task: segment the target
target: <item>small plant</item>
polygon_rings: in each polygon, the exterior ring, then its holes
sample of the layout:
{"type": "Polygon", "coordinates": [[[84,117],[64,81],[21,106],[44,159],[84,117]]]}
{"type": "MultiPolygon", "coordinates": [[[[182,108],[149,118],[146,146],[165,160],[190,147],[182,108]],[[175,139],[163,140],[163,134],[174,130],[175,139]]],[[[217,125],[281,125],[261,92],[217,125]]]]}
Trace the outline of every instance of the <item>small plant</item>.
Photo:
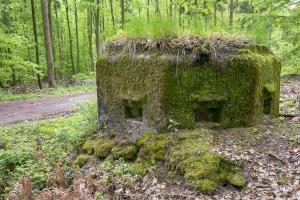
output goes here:
{"type": "Polygon", "coordinates": [[[169,119],[169,123],[168,130],[171,131],[175,131],[175,132],[179,131],[180,127],[180,123],[179,123],[172,119],[169,119]]]}
{"type": "Polygon", "coordinates": [[[280,176],[277,181],[277,184],[280,185],[285,185],[287,183],[288,179],[286,176],[280,176]]]}

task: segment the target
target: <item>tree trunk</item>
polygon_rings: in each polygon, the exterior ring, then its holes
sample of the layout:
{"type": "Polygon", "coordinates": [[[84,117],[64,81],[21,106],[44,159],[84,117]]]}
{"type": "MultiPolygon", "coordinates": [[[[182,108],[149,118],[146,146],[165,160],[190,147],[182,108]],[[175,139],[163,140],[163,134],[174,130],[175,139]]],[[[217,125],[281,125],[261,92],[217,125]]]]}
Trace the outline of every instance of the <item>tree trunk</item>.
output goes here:
{"type": "Polygon", "coordinates": [[[75,0],[74,4],[75,8],[75,21],[76,37],[76,51],[77,59],[76,57],[77,62],[76,65],[77,63],[76,68],[76,73],[79,73],[80,71],[80,59],[79,44],[78,26],[78,20],[77,5],[77,1],[75,0]]]}
{"type": "Polygon", "coordinates": [[[214,0],[214,25],[216,28],[217,20],[217,0],[214,0]]]}
{"type": "Polygon", "coordinates": [[[100,45],[99,30],[99,19],[100,13],[99,4],[99,0],[97,0],[97,9],[95,15],[95,36],[96,48],[97,58],[100,54],[100,45]]]}
{"type": "Polygon", "coordinates": [[[58,4],[57,6],[58,2],[56,0],[54,4],[54,5],[56,21],[57,22],[56,24],[57,34],[58,42],[59,58],[61,72],[60,74],[60,78],[63,79],[64,77],[64,60],[62,44],[62,36],[61,27],[59,23],[58,10],[58,4]]]}
{"type": "Polygon", "coordinates": [[[122,29],[124,29],[125,19],[125,0],[121,0],[120,2],[121,4],[121,15],[122,29]]]}
{"type": "MultiPolygon", "coordinates": [[[[17,84],[16,80],[16,76],[15,69],[13,65],[11,65],[12,75],[12,86],[16,86],[17,84]]],[[[9,53],[11,53],[10,50],[9,53]]]]}
{"type": "MultiPolygon", "coordinates": [[[[205,29],[208,30],[208,14],[204,14],[205,22],[205,29]]],[[[203,8],[206,9],[207,9],[207,1],[205,0],[203,2],[203,8]]]]}
{"type": "Polygon", "coordinates": [[[48,0],[48,16],[49,20],[50,32],[52,47],[52,52],[54,61],[55,59],[55,53],[54,49],[55,50],[54,46],[53,33],[52,18],[52,0],[48,0]]]}
{"type": "Polygon", "coordinates": [[[179,26],[182,27],[182,23],[181,12],[182,7],[179,5],[179,9],[177,10],[179,10],[178,14],[179,18],[178,16],[179,20],[178,18],[179,22],[179,26]]]}
{"type": "Polygon", "coordinates": [[[68,0],[65,0],[66,12],[67,21],[68,29],[69,36],[70,50],[71,66],[72,66],[73,74],[77,73],[76,72],[74,64],[73,55],[73,46],[72,37],[70,25],[69,15],[68,0]]]}
{"type": "Polygon", "coordinates": [[[3,89],[5,89],[5,87],[0,80],[0,87],[3,89]]]}
{"type": "MultiPolygon", "coordinates": [[[[34,0],[31,0],[31,6],[32,16],[33,28],[34,36],[35,46],[35,50],[36,64],[39,66],[40,62],[39,61],[39,50],[38,37],[36,24],[36,20],[35,7],[34,0]]],[[[37,73],[37,79],[39,88],[42,89],[42,85],[40,75],[41,74],[37,73]]],[[[39,67],[38,68],[39,71],[39,67]]]]}
{"type": "Polygon", "coordinates": [[[158,15],[161,19],[160,5],[159,7],[159,0],[155,0],[156,11],[157,17],[158,15]]]}
{"type": "MultiPolygon", "coordinates": [[[[103,14],[102,17],[102,21],[101,19],[102,23],[102,32],[106,31],[105,30],[105,18],[103,14]]],[[[101,2],[103,9],[105,7],[104,2],[106,1],[102,0],[101,2]]],[[[100,15],[99,16],[100,18],[100,15]]]]}
{"type": "Polygon", "coordinates": [[[221,18],[222,18],[221,22],[222,24],[221,25],[223,28],[224,24],[224,8],[222,6],[221,11],[221,18]]]}
{"type": "MultiPolygon", "coordinates": [[[[12,30],[11,32],[10,22],[11,18],[10,20],[10,9],[4,9],[2,13],[3,17],[3,23],[6,27],[7,28],[6,33],[7,33],[11,34],[12,30]]],[[[16,84],[16,77],[15,70],[13,64],[10,65],[10,66],[12,74],[11,73],[12,79],[12,86],[15,86],[16,84]]],[[[7,56],[11,54],[12,53],[10,48],[8,46],[8,49],[6,51],[6,56],[7,56]]],[[[9,4],[10,2],[10,0],[6,0],[8,1],[5,3],[9,4]]],[[[11,59],[10,56],[9,57],[9,59],[11,59]]]]}
{"type": "Polygon", "coordinates": [[[54,64],[53,60],[52,47],[50,31],[50,27],[48,15],[48,10],[46,2],[46,0],[41,0],[41,4],[43,20],[44,34],[45,41],[46,55],[47,61],[48,77],[49,87],[56,87],[56,84],[54,72],[54,64]]]}
{"type": "Polygon", "coordinates": [[[90,65],[91,71],[94,71],[94,57],[93,52],[92,35],[93,32],[92,23],[93,25],[92,20],[92,10],[93,9],[89,8],[88,13],[88,21],[87,19],[88,27],[88,41],[89,49],[90,65]]]}
{"type": "Polygon", "coordinates": [[[170,5],[169,6],[170,12],[169,10],[170,14],[170,18],[172,18],[173,12],[173,2],[174,1],[170,0],[170,5]]]}
{"type": "Polygon", "coordinates": [[[229,11],[230,12],[229,15],[229,25],[232,29],[233,25],[233,22],[234,18],[233,20],[234,8],[234,0],[230,0],[229,11]]]}
{"type": "Polygon", "coordinates": [[[111,13],[111,17],[113,28],[114,34],[116,32],[115,25],[114,11],[113,4],[113,0],[109,0],[110,7],[111,13]]]}
{"type": "Polygon", "coordinates": [[[169,9],[168,0],[166,0],[165,4],[166,2],[166,12],[168,17],[170,17],[169,14],[169,9]]]}
{"type": "Polygon", "coordinates": [[[149,24],[150,20],[150,9],[149,11],[150,7],[150,0],[147,0],[147,20],[149,24]]]}

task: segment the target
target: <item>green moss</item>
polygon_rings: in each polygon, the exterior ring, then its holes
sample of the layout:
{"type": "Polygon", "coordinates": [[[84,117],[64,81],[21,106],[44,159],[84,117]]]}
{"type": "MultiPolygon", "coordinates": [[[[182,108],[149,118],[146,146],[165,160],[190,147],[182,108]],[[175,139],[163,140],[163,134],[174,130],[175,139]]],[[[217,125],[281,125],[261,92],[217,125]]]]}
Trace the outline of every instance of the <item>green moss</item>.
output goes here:
{"type": "Polygon", "coordinates": [[[126,142],[121,142],[121,143],[115,146],[111,151],[111,153],[114,159],[117,159],[122,158],[126,160],[134,160],[136,157],[138,151],[137,147],[133,144],[126,142]]]}
{"type": "Polygon", "coordinates": [[[82,154],[78,156],[74,162],[75,166],[82,167],[86,164],[87,164],[87,162],[93,158],[93,157],[89,155],[82,154]]]}
{"type": "Polygon", "coordinates": [[[95,146],[95,154],[98,158],[102,159],[105,158],[109,156],[113,147],[114,147],[115,143],[113,140],[105,139],[100,139],[96,141],[95,146]]]}
{"type": "Polygon", "coordinates": [[[94,149],[95,141],[93,140],[89,140],[85,141],[85,142],[82,147],[82,149],[85,153],[89,154],[93,154],[94,153],[94,149]]]}
{"type": "MultiPolygon", "coordinates": [[[[246,187],[246,182],[243,176],[241,176],[241,168],[225,157],[211,153],[211,146],[213,139],[209,131],[201,128],[201,131],[194,131],[186,130],[181,132],[170,134],[156,134],[149,132],[144,133],[136,142],[131,142],[125,141],[117,142],[109,138],[98,139],[94,145],[96,157],[105,158],[109,156],[114,159],[118,160],[119,164],[128,166],[126,172],[140,175],[144,175],[149,165],[149,163],[154,164],[158,161],[164,161],[171,173],[183,175],[186,181],[190,183],[201,192],[211,194],[222,184],[228,183],[240,188],[246,187]],[[126,164],[125,165],[124,160],[131,161],[135,161],[134,163],[126,164]]],[[[80,166],[84,165],[87,161],[89,157],[84,155],[82,157],[78,157],[76,162],[80,166]]],[[[116,169],[118,173],[125,172],[122,167],[116,169]]],[[[109,170],[112,166],[108,166],[109,170]]]]}
{"type": "Polygon", "coordinates": [[[247,184],[247,183],[246,179],[242,176],[239,174],[241,173],[237,173],[233,175],[234,176],[229,177],[229,183],[239,188],[244,188],[247,184]]]}
{"type": "Polygon", "coordinates": [[[203,179],[196,182],[196,188],[199,192],[207,194],[210,194],[214,192],[219,185],[219,183],[215,181],[208,179],[203,179]]]}
{"type": "MultiPolygon", "coordinates": [[[[112,57],[108,56],[99,59],[97,65],[97,80],[98,90],[102,100],[99,105],[103,110],[103,114],[109,115],[109,124],[114,128],[123,129],[115,124],[122,124],[126,129],[126,123],[124,123],[124,100],[133,101],[140,101],[143,105],[143,113],[148,127],[154,128],[160,132],[166,131],[169,125],[169,119],[178,122],[181,128],[191,128],[195,127],[195,110],[201,108],[208,109],[214,116],[208,120],[217,122],[221,124],[225,127],[244,126],[250,126],[263,120],[264,89],[271,94],[272,99],[271,108],[271,115],[278,115],[279,101],[280,69],[280,63],[277,58],[263,47],[256,45],[250,45],[237,50],[234,54],[224,55],[224,67],[220,68],[216,66],[208,59],[205,61],[195,61],[192,54],[177,55],[178,47],[170,50],[171,56],[158,49],[145,56],[143,54],[148,48],[137,49],[141,54],[134,56],[124,50],[121,55],[116,49],[116,52],[111,52],[112,57]],[[176,56],[176,62],[173,61],[176,56]]],[[[204,44],[199,44],[194,50],[198,50],[205,55],[208,54],[207,49],[204,44]]],[[[168,46],[168,44],[162,44],[162,46],[168,46]]],[[[165,41],[165,38],[159,42],[165,41]]]]}
{"type": "Polygon", "coordinates": [[[141,159],[150,160],[148,161],[153,160],[155,161],[159,160],[163,160],[167,152],[167,147],[171,142],[171,136],[168,134],[161,134],[157,135],[150,133],[145,133],[137,142],[137,143],[140,148],[139,154],[138,154],[141,159]]]}
{"type": "Polygon", "coordinates": [[[207,193],[211,193],[215,191],[221,184],[228,182],[239,187],[244,187],[245,183],[243,177],[237,175],[241,169],[235,164],[228,159],[220,155],[210,153],[210,146],[212,142],[212,138],[204,130],[202,134],[195,132],[184,131],[185,132],[174,135],[176,141],[170,149],[165,159],[171,170],[174,170],[178,173],[184,175],[185,179],[189,182],[193,184],[200,192],[207,193]]]}
{"type": "Polygon", "coordinates": [[[286,176],[280,176],[277,181],[277,184],[280,185],[285,185],[286,184],[288,180],[286,176]]]}
{"type": "MultiPolygon", "coordinates": [[[[107,108],[103,110],[103,114],[108,115],[111,126],[118,127],[114,124],[121,124],[125,116],[124,102],[137,101],[141,101],[142,103],[149,102],[143,113],[147,117],[149,126],[152,127],[163,130],[167,125],[167,117],[161,112],[163,97],[164,99],[164,89],[162,84],[164,83],[164,72],[168,66],[168,61],[164,59],[156,59],[157,55],[151,55],[150,58],[144,57],[137,59],[127,55],[120,56],[115,60],[111,60],[106,58],[100,58],[97,63],[97,83],[98,87],[101,92],[102,99],[100,107],[107,108]],[[157,113],[162,113],[161,117],[157,117],[157,113]],[[152,96],[148,96],[151,92],[152,96]],[[114,70],[110,69],[114,68],[114,70]]],[[[104,120],[102,123],[106,123],[104,120]]]]}

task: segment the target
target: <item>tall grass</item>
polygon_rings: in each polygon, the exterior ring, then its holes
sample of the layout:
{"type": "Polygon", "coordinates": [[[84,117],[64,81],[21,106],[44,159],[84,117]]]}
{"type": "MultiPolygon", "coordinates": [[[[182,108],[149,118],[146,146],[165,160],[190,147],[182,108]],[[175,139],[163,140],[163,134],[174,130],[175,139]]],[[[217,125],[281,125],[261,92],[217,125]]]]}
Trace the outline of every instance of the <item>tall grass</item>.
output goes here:
{"type": "Polygon", "coordinates": [[[124,36],[128,38],[143,38],[148,37],[146,38],[156,39],[162,37],[170,36],[172,35],[176,35],[178,31],[178,29],[176,25],[172,19],[168,18],[160,18],[156,16],[151,18],[148,23],[147,18],[143,17],[137,17],[130,20],[131,21],[126,24],[125,30],[124,32],[122,31],[117,34],[120,36],[124,36]]]}

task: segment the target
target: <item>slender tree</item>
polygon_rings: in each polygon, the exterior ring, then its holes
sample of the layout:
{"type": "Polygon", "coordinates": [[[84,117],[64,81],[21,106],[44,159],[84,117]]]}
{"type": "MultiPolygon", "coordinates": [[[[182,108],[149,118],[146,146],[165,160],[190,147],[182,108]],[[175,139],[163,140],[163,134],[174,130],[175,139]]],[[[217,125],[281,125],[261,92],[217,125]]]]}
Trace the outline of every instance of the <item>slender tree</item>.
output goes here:
{"type": "MultiPolygon", "coordinates": [[[[8,34],[10,34],[12,33],[11,28],[11,20],[10,9],[4,9],[2,13],[3,21],[3,23],[6,27],[6,31],[4,31],[8,34]]],[[[16,84],[16,76],[14,64],[12,64],[14,63],[10,64],[11,74],[12,82],[12,86],[15,86],[16,84]]],[[[10,55],[14,52],[12,52],[10,47],[9,46],[6,50],[5,48],[5,52],[9,60],[11,60],[11,59],[10,55]]],[[[7,4],[10,4],[10,0],[7,0],[7,4]]]]}
{"type": "Polygon", "coordinates": [[[48,15],[48,10],[46,0],[40,0],[41,4],[42,13],[43,19],[44,35],[46,52],[47,63],[48,75],[48,79],[49,87],[56,87],[56,84],[54,72],[54,64],[52,51],[52,47],[50,31],[50,27],[48,15]]]}
{"type": "Polygon", "coordinates": [[[60,68],[61,72],[60,74],[60,78],[64,79],[64,66],[65,68],[64,60],[62,44],[62,33],[61,26],[59,22],[58,9],[59,3],[60,2],[56,0],[54,4],[55,13],[56,21],[57,36],[59,56],[60,68]]]}
{"type": "Polygon", "coordinates": [[[76,72],[75,65],[74,67],[73,52],[73,44],[71,30],[70,24],[69,13],[68,0],[65,0],[66,15],[67,21],[68,30],[69,36],[70,54],[71,64],[73,72],[74,75],[76,72]]]}
{"type": "Polygon", "coordinates": [[[170,0],[169,8],[170,18],[172,18],[173,12],[173,2],[174,1],[170,0]]]}
{"type": "Polygon", "coordinates": [[[113,6],[113,0],[109,0],[111,14],[111,18],[113,27],[114,34],[116,32],[115,25],[114,9],[113,6]]]}
{"type": "MultiPolygon", "coordinates": [[[[103,33],[105,30],[105,19],[104,14],[101,15],[102,17],[102,21],[101,19],[102,25],[102,29],[101,29],[103,33]]],[[[102,8],[105,8],[106,4],[105,6],[106,0],[102,0],[101,2],[102,8]]],[[[98,16],[100,17],[100,15],[98,16]]]]}
{"type": "Polygon", "coordinates": [[[48,0],[48,14],[50,29],[50,33],[52,45],[53,58],[55,62],[55,55],[54,57],[55,53],[54,40],[53,41],[54,36],[53,38],[53,33],[52,18],[52,0],[48,0]]]}
{"type": "Polygon", "coordinates": [[[147,20],[149,24],[150,21],[150,0],[147,0],[147,20]]]}
{"type": "Polygon", "coordinates": [[[161,13],[159,4],[159,0],[155,0],[155,9],[156,7],[155,11],[158,17],[159,16],[161,19],[161,13]]]}
{"type": "MultiPolygon", "coordinates": [[[[39,67],[40,62],[39,59],[39,47],[38,38],[36,22],[36,16],[34,0],[31,0],[31,7],[32,17],[33,29],[35,45],[35,51],[36,63],[39,67]]],[[[39,88],[42,89],[42,85],[40,75],[41,74],[37,73],[37,79],[39,88]]]]}
{"type": "Polygon", "coordinates": [[[95,15],[95,32],[96,52],[97,56],[101,55],[100,54],[100,46],[99,25],[100,9],[100,3],[99,5],[100,1],[98,0],[97,1],[97,7],[95,15]]]}
{"type": "Polygon", "coordinates": [[[124,29],[125,17],[125,0],[120,0],[121,10],[121,17],[122,29],[124,29]]]}
{"type": "Polygon", "coordinates": [[[218,25],[217,24],[217,0],[214,0],[214,26],[218,25]]]}
{"type": "Polygon", "coordinates": [[[232,29],[233,25],[233,22],[234,18],[233,14],[234,16],[234,0],[230,0],[229,9],[229,25],[232,29]]]}
{"type": "Polygon", "coordinates": [[[92,20],[93,12],[92,14],[92,10],[89,6],[88,13],[87,25],[88,27],[88,42],[89,50],[90,66],[91,70],[94,71],[94,59],[93,50],[92,37],[93,29],[92,24],[93,26],[92,20]]]}
{"type": "Polygon", "coordinates": [[[76,64],[76,72],[79,73],[80,71],[80,57],[79,44],[79,40],[78,25],[78,19],[77,4],[77,0],[75,0],[74,4],[75,8],[75,21],[76,37],[76,57],[77,55],[76,59],[77,63],[76,64]]]}

